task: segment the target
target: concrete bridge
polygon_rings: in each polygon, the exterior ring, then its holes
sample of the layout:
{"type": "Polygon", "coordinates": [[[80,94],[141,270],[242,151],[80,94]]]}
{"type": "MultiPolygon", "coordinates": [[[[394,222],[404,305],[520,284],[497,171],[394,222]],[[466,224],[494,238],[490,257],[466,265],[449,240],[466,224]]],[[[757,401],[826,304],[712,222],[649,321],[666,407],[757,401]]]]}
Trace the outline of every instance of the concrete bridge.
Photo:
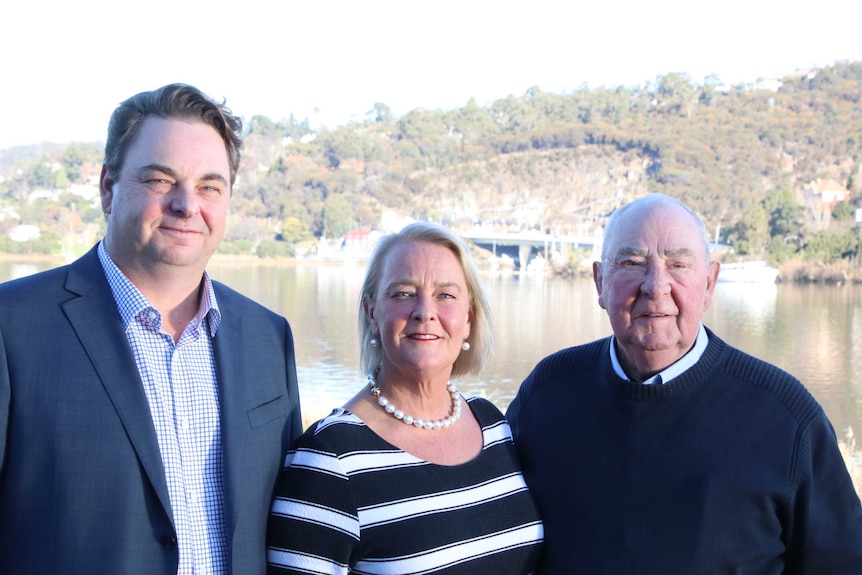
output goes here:
{"type": "Polygon", "coordinates": [[[514,259],[518,269],[524,269],[530,260],[530,255],[535,251],[541,252],[547,261],[552,251],[557,251],[565,255],[569,249],[577,249],[581,248],[600,249],[602,240],[600,236],[552,235],[533,230],[515,233],[497,232],[493,230],[482,228],[474,228],[468,231],[460,233],[461,238],[468,239],[478,246],[491,251],[496,257],[505,254],[514,259]]]}

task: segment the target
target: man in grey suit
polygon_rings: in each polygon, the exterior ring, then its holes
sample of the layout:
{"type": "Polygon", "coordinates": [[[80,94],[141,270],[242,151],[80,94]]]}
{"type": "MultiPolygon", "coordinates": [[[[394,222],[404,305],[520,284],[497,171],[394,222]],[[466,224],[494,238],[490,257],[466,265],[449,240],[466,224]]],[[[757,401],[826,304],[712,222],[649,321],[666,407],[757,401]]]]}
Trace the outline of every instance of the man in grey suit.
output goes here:
{"type": "Polygon", "coordinates": [[[191,86],[175,84],[131,97],[116,109],[110,122],[100,186],[102,207],[108,222],[105,238],[73,264],[0,285],[0,574],[252,574],[265,572],[265,529],[273,489],[284,451],[301,430],[292,334],[286,320],[212,279],[204,269],[221,240],[240,157],[241,121],[226,108],[191,86]]]}

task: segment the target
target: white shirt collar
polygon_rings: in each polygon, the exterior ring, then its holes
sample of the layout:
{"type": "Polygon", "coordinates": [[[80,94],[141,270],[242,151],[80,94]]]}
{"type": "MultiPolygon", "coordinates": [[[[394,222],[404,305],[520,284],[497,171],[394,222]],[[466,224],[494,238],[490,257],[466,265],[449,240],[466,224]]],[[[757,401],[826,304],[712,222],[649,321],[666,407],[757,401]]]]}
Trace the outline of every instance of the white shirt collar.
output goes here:
{"type": "MultiPolygon", "coordinates": [[[[119,268],[108,253],[104,239],[98,243],[98,256],[101,264],[110,286],[125,328],[127,328],[132,319],[144,310],[154,307],[119,268]]],[[[199,327],[208,317],[208,325],[211,337],[215,335],[221,320],[221,315],[211,279],[205,269],[203,275],[204,287],[199,305],[198,312],[192,322],[199,327]]],[[[158,323],[160,328],[161,322],[159,318],[158,323]]]]}
{"type": "MultiPolygon", "coordinates": [[[[666,383],[679,376],[695,364],[700,359],[708,344],[708,336],[702,323],[701,322],[695,343],[691,350],[681,358],[663,371],[642,383],[645,384],[652,384],[657,382],[666,383]]],[[[631,381],[622,368],[615,350],[615,336],[612,336],[610,348],[610,357],[613,368],[616,374],[621,378],[627,381],[631,381]]]]}

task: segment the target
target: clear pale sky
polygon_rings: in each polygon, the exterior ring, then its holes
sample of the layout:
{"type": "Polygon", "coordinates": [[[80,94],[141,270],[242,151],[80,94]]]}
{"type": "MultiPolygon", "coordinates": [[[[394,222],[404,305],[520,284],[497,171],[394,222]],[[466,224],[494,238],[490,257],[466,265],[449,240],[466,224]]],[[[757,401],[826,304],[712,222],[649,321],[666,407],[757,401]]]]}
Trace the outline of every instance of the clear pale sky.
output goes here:
{"type": "Polygon", "coordinates": [[[830,65],[841,60],[862,60],[862,2],[855,0],[728,0],[721,2],[682,0],[532,0],[525,2],[459,0],[411,1],[241,0],[234,2],[159,0],[133,3],[102,0],[11,0],[2,10],[0,41],[0,107],[3,115],[0,148],[41,142],[103,141],[108,118],[116,104],[130,95],[172,82],[187,82],[220,99],[246,120],[259,113],[278,121],[291,115],[330,128],[364,116],[376,102],[386,103],[398,116],[415,108],[452,109],[465,105],[472,96],[482,106],[510,95],[520,96],[532,85],[553,93],[570,92],[582,86],[637,86],[669,73],[687,73],[696,83],[712,73],[728,84],[778,76],[800,69],[830,65]]]}

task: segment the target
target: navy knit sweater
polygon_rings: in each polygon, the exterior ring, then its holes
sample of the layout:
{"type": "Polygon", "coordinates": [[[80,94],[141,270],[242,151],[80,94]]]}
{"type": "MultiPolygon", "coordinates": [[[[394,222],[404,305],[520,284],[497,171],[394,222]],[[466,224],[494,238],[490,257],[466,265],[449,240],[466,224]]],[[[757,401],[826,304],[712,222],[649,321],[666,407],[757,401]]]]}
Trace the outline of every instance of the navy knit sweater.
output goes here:
{"type": "Polygon", "coordinates": [[[709,345],[696,365],[665,385],[650,386],[624,381],[615,374],[609,359],[610,338],[563,350],[542,360],[524,382],[507,413],[528,484],[540,508],[546,533],[542,575],[657,574],[862,574],[862,509],[839,451],[833,430],[823,411],[799,381],[782,370],[735,349],[708,331],[709,345]]]}

